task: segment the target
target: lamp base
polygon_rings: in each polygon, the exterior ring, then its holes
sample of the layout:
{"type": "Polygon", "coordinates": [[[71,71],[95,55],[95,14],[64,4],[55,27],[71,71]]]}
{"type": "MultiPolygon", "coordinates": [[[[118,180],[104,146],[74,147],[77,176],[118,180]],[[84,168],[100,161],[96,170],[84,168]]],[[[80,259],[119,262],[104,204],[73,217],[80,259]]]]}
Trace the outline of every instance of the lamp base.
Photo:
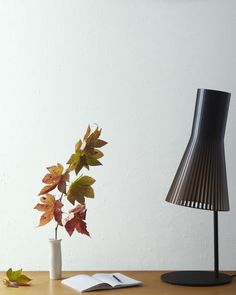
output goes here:
{"type": "Polygon", "coordinates": [[[168,283],[180,285],[193,286],[210,286],[226,284],[231,282],[232,278],[231,276],[223,273],[219,273],[217,277],[214,271],[175,271],[173,272],[166,273],[162,275],[161,276],[161,280],[168,283]]]}

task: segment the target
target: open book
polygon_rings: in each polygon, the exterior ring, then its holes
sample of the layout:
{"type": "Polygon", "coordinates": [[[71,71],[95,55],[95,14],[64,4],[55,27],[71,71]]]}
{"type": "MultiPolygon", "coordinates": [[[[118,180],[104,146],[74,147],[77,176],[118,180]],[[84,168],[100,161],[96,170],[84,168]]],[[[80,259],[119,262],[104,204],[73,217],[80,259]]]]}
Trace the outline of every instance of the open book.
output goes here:
{"type": "Polygon", "coordinates": [[[113,273],[109,274],[105,273],[98,273],[91,276],[87,275],[78,275],[62,280],[62,283],[78,291],[83,292],[99,290],[108,289],[119,288],[135,286],[141,285],[143,283],[140,281],[138,281],[128,277],[120,273],[113,273]]]}

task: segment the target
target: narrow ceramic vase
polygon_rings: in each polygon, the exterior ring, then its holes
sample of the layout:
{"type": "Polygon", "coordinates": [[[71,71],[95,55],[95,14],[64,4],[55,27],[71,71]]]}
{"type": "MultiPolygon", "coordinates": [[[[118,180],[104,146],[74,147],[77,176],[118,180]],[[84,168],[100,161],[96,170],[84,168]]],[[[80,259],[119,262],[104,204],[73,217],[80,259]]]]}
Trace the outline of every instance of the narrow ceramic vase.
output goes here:
{"type": "Polygon", "coordinates": [[[50,246],[50,279],[55,279],[53,280],[60,279],[61,279],[62,261],[61,254],[61,239],[59,240],[51,239],[49,240],[50,246]]]}

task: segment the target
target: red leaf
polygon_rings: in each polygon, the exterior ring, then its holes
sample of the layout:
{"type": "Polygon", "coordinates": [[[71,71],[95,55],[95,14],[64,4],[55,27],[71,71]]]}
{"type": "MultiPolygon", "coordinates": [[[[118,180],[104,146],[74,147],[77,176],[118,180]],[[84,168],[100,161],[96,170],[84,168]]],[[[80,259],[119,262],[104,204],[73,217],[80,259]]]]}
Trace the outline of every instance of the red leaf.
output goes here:
{"type": "Polygon", "coordinates": [[[75,217],[74,217],[68,221],[67,222],[65,225],[66,230],[70,236],[72,235],[74,231],[77,224],[77,221],[75,217]]]}
{"type": "Polygon", "coordinates": [[[60,200],[56,200],[55,204],[54,205],[54,218],[57,223],[62,226],[63,226],[62,221],[62,213],[61,209],[63,205],[61,201],[60,200]]]}
{"type": "Polygon", "coordinates": [[[87,230],[87,225],[85,221],[86,217],[86,212],[87,210],[84,205],[83,205],[80,204],[70,211],[73,215],[73,217],[66,222],[65,227],[67,231],[70,236],[72,235],[75,229],[80,233],[85,235],[90,236],[89,232],[87,230]]]}
{"type": "Polygon", "coordinates": [[[66,192],[66,181],[63,180],[59,182],[58,185],[58,189],[60,192],[65,194],[66,192]]]}

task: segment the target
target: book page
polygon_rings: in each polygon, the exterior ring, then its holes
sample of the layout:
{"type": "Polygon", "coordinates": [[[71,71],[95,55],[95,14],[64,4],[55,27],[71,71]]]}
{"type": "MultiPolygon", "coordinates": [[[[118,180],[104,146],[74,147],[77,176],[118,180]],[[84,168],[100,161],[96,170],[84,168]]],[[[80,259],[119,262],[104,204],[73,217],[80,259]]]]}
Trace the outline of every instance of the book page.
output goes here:
{"type": "Polygon", "coordinates": [[[92,276],[93,277],[112,286],[113,287],[121,287],[132,286],[141,285],[142,283],[142,282],[135,280],[131,278],[120,273],[114,273],[110,274],[102,273],[98,273],[92,276]]]}
{"type": "Polygon", "coordinates": [[[72,288],[81,292],[88,290],[107,289],[111,287],[109,286],[103,282],[102,282],[91,276],[87,275],[77,275],[64,280],[62,280],[62,283],[72,288]]]}
{"type": "Polygon", "coordinates": [[[98,280],[107,284],[108,284],[113,287],[117,286],[121,284],[118,280],[114,278],[112,274],[100,273],[96,273],[98,274],[94,274],[92,277],[98,280]]]}
{"type": "Polygon", "coordinates": [[[122,284],[129,286],[134,286],[143,284],[142,283],[142,282],[129,277],[123,274],[119,273],[114,273],[111,275],[113,275],[117,278],[122,282],[122,284]]]}

